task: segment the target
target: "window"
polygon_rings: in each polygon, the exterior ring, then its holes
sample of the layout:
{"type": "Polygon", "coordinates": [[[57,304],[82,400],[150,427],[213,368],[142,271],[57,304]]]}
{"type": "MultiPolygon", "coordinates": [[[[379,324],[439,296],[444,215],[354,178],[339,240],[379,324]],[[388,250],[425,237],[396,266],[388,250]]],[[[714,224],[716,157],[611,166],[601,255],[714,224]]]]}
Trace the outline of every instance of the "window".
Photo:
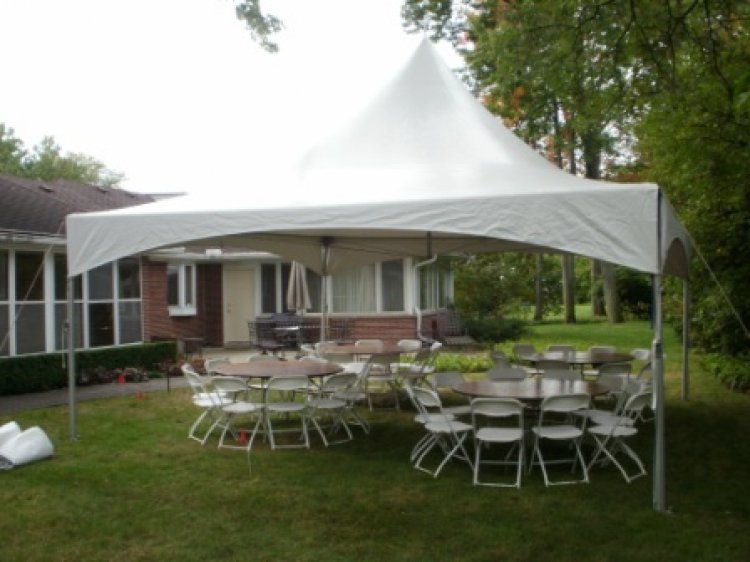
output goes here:
{"type": "Polygon", "coordinates": [[[446,307],[450,296],[449,292],[450,284],[450,271],[446,264],[438,262],[425,267],[419,270],[419,286],[420,292],[419,305],[422,310],[433,310],[446,307]]]}
{"type": "Polygon", "coordinates": [[[4,250],[0,250],[0,356],[5,356],[9,355],[9,333],[10,321],[9,317],[10,311],[9,302],[9,280],[8,276],[9,270],[9,252],[4,250]]]}
{"type": "Polygon", "coordinates": [[[44,296],[44,254],[40,252],[19,252],[15,252],[15,299],[16,305],[14,309],[16,320],[15,324],[16,354],[42,352],[46,351],[46,330],[44,296]]]}
{"type": "Polygon", "coordinates": [[[196,315],[196,266],[193,264],[169,264],[167,267],[167,301],[170,315],[196,315]]]}
{"type": "MultiPolygon", "coordinates": [[[[340,313],[358,313],[401,312],[405,308],[404,285],[404,267],[403,260],[393,260],[377,264],[368,265],[339,272],[331,276],[327,288],[330,311],[340,313]]],[[[261,264],[261,308],[263,313],[270,314],[288,311],[286,307],[286,288],[288,284],[290,264],[261,264]]],[[[321,312],[322,277],[308,268],[307,273],[308,290],[311,300],[311,307],[308,312],[321,312]]]]}

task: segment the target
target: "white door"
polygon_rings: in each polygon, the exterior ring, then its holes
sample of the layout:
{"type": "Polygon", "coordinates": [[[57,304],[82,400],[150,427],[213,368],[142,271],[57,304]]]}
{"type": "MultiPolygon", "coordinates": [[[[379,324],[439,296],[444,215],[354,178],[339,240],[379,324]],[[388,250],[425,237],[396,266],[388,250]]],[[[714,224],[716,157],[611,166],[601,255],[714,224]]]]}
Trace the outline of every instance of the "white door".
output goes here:
{"type": "Polygon", "coordinates": [[[256,270],[253,265],[240,263],[229,263],[223,265],[224,329],[224,347],[234,347],[238,346],[247,347],[249,342],[248,320],[254,320],[256,313],[256,299],[255,288],[256,270]]]}

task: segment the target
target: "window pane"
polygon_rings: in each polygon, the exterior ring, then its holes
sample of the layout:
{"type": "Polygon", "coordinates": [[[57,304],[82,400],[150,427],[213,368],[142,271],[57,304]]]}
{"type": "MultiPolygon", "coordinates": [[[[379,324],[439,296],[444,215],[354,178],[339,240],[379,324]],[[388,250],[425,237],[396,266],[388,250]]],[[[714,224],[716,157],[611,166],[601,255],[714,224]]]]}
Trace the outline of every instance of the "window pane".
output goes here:
{"type": "MultiPolygon", "coordinates": [[[[67,343],[62,341],[62,328],[67,316],[66,304],[55,304],[55,349],[60,350],[67,348],[67,343]]],[[[73,311],[74,317],[74,322],[75,340],[74,345],[77,349],[83,346],[83,340],[82,303],[75,303],[73,311]]]]}
{"type": "Polygon", "coordinates": [[[112,264],[106,264],[89,271],[89,298],[93,300],[110,300],[113,298],[112,275],[112,264]]]}
{"type": "Polygon", "coordinates": [[[114,344],[113,315],[113,307],[112,303],[97,303],[89,305],[89,325],[90,347],[110,345],[114,344]]]}
{"type": "Polygon", "coordinates": [[[42,269],[43,259],[43,254],[38,252],[16,252],[16,299],[20,301],[40,301],[44,299],[44,273],[42,269]]]}
{"type": "Polygon", "coordinates": [[[140,302],[127,302],[119,304],[119,310],[120,330],[119,335],[121,344],[138,342],[142,340],[141,333],[141,307],[140,302]]]}
{"type": "Polygon", "coordinates": [[[183,269],[184,279],[184,304],[187,306],[195,306],[195,301],[194,277],[195,266],[191,265],[185,265],[183,269]]]}
{"type": "Polygon", "coordinates": [[[275,272],[276,268],[275,264],[261,264],[261,307],[262,313],[272,313],[276,312],[276,277],[275,272]]]}
{"type": "Polygon", "coordinates": [[[119,298],[126,299],[140,298],[140,273],[139,260],[136,258],[127,258],[119,261],[118,264],[119,290],[119,298]]]}
{"type": "Polygon", "coordinates": [[[375,265],[370,265],[345,271],[332,276],[332,311],[337,312],[375,312],[375,265]]]}
{"type": "Polygon", "coordinates": [[[322,279],[320,275],[313,271],[306,269],[306,276],[311,304],[310,312],[321,312],[321,295],[322,279]]]}
{"type": "Polygon", "coordinates": [[[382,301],[383,311],[404,311],[404,291],[403,260],[394,260],[381,263],[382,289],[382,301]]]}
{"type": "Polygon", "coordinates": [[[16,349],[17,355],[45,351],[45,319],[44,304],[27,304],[16,307],[16,313],[19,315],[16,323],[16,349]]]}
{"type": "Polygon", "coordinates": [[[9,306],[6,304],[0,304],[0,356],[7,356],[9,353],[9,339],[8,335],[9,325],[9,306]]]}
{"type": "Polygon", "coordinates": [[[179,306],[179,268],[175,265],[167,265],[167,304],[170,306],[179,306]]]}
{"type": "Polygon", "coordinates": [[[7,301],[9,297],[8,286],[9,288],[8,269],[8,259],[9,261],[8,251],[0,250],[0,301],[7,301]]]}

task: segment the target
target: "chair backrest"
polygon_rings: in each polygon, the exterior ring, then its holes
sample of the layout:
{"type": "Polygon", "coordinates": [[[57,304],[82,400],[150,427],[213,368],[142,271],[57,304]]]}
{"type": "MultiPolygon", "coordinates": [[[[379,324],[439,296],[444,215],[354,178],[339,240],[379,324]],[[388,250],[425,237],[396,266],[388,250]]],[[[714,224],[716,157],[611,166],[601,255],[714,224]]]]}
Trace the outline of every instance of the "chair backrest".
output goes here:
{"type": "Polygon", "coordinates": [[[402,348],[404,352],[416,352],[422,348],[422,342],[417,339],[402,339],[397,342],[397,345],[402,348]]]}
{"type": "Polygon", "coordinates": [[[182,366],[183,374],[190,388],[194,395],[206,395],[210,394],[205,385],[203,378],[193,370],[192,366],[186,364],[182,366]]]}
{"type": "Polygon", "coordinates": [[[609,392],[619,392],[625,390],[625,386],[628,379],[627,375],[620,373],[606,373],[606,372],[599,375],[597,382],[607,388],[609,392]]]}
{"type": "Polygon", "coordinates": [[[464,335],[465,333],[460,316],[455,309],[446,309],[437,310],[436,318],[439,337],[464,335]]]}
{"type": "Polygon", "coordinates": [[[631,420],[634,421],[639,418],[644,408],[651,407],[653,397],[651,389],[645,389],[634,394],[627,399],[622,410],[622,416],[631,420]]]}
{"type": "Polygon", "coordinates": [[[465,381],[464,376],[462,373],[455,371],[448,371],[444,372],[436,372],[431,375],[431,382],[433,389],[438,390],[442,388],[447,388],[451,389],[456,385],[465,381]]]}
{"type": "Polygon", "coordinates": [[[573,393],[569,394],[561,394],[549,396],[541,401],[540,408],[541,412],[567,413],[582,409],[588,408],[590,400],[590,395],[583,393],[573,393]]]}
{"type": "Polygon", "coordinates": [[[210,358],[205,360],[204,367],[206,371],[209,375],[215,372],[216,368],[220,366],[232,363],[228,357],[222,357],[220,358],[210,358]]]}
{"type": "Polygon", "coordinates": [[[553,352],[557,352],[574,353],[576,348],[572,345],[566,344],[551,344],[547,346],[547,351],[553,352]]]}
{"type": "Polygon", "coordinates": [[[614,362],[600,365],[597,370],[599,375],[611,373],[612,374],[623,374],[628,375],[631,371],[631,364],[628,362],[614,362]]]}
{"type": "Polygon", "coordinates": [[[500,381],[505,380],[522,380],[526,378],[527,374],[525,370],[519,367],[505,366],[501,366],[495,365],[487,371],[487,378],[490,380],[496,380],[500,381]]]}
{"type": "Polygon", "coordinates": [[[536,353],[535,347],[530,343],[518,343],[513,345],[512,350],[513,356],[517,359],[523,355],[527,355],[536,353]]]}
{"type": "Polygon", "coordinates": [[[651,355],[651,350],[646,348],[635,348],[630,351],[630,353],[636,361],[637,360],[646,362],[650,361],[651,355]]]}
{"type": "Polygon", "coordinates": [[[507,418],[517,416],[519,417],[519,427],[523,427],[523,417],[524,407],[522,403],[517,400],[508,398],[476,398],[471,401],[471,409],[473,424],[476,429],[478,416],[489,418],[507,418]]]}
{"type": "Polygon", "coordinates": [[[418,404],[422,412],[425,413],[431,410],[442,410],[442,403],[439,396],[436,391],[420,387],[414,386],[411,389],[415,403],[418,404]]]}
{"type": "Polygon", "coordinates": [[[281,360],[281,358],[277,356],[271,355],[257,354],[253,354],[249,356],[247,360],[248,362],[264,360],[281,360]]]}
{"type": "Polygon", "coordinates": [[[378,339],[361,339],[356,341],[355,342],[355,346],[382,346],[384,342],[382,340],[378,339]]]}
{"type": "Polygon", "coordinates": [[[309,389],[309,377],[293,375],[295,376],[277,376],[269,378],[266,387],[266,394],[274,392],[287,392],[301,390],[303,391],[309,389]]]}
{"type": "Polygon", "coordinates": [[[346,392],[354,387],[358,379],[358,375],[354,373],[337,373],[329,376],[323,383],[320,388],[320,394],[328,394],[338,392],[346,392]]]}
{"type": "Polygon", "coordinates": [[[247,384],[242,378],[227,376],[216,376],[211,379],[214,389],[219,392],[232,393],[238,393],[247,391],[247,384]]]}
{"type": "Polygon", "coordinates": [[[510,361],[504,353],[500,350],[492,350],[489,355],[495,367],[510,367],[511,365],[510,361]]]}

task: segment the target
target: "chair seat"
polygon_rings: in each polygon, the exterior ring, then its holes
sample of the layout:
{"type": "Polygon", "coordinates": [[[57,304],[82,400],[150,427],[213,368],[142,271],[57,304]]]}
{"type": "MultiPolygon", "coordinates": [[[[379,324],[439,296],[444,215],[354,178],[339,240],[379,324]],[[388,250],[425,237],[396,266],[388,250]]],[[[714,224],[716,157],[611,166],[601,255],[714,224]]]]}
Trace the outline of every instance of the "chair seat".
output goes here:
{"type": "Polygon", "coordinates": [[[431,413],[421,413],[414,416],[414,421],[424,425],[428,423],[437,422],[443,422],[447,420],[451,422],[454,418],[453,414],[431,413]]]}
{"type": "Polygon", "coordinates": [[[467,416],[471,414],[471,406],[467,404],[468,405],[461,405],[455,406],[443,407],[443,412],[450,413],[456,416],[467,416]]]}
{"type": "Polygon", "coordinates": [[[437,421],[431,421],[425,424],[425,428],[429,431],[435,433],[461,433],[470,431],[473,429],[471,425],[460,421],[452,420],[443,420],[445,419],[437,421]]]}
{"type": "Polygon", "coordinates": [[[309,406],[316,409],[324,409],[322,410],[331,409],[337,409],[344,408],[347,404],[346,400],[335,398],[320,398],[312,399],[308,401],[309,406]]]}
{"type": "Polygon", "coordinates": [[[248,414],[260,412],[262,410],[262,406],[258,404],[247,402],[242,401],[238,402],[234,402],[223,406],[223,410],[228,413],[236,415],[248,414]]]}
{"type": "Polygon", "coordinates": [[[277,402],[275,403],[269,403],[265,406],[267,410],[273,412],[285,413],[292,412],[297,412],[305,410],[307,407],[304,403],[290,402],[277,402]]]}
{"type": "Polygon", "coordinates": [[[581,429],[572,425],[556,425],[554,426],[533,427],[532,431],[541,438],[556,440],[568,440],[575,439],[581,436],[583,433],[581,429]]]}
{"type": "Polygon", "coordinates": [[[483,427],[478,430],[475,435],[476,439],[480,441],[499,443],[505,443],[519,441],[523,435],[523,430],[515,427],[483,427]]]}
{"type": "Polygon", "coordinates": [[[637,429],[634,427],[626,425],[621,425],[614,427],[611,425],[595,425],[589,427],[588,430],[591,433],[604,436],[625,437],[631,436],[637,434],[637,429]]]}

